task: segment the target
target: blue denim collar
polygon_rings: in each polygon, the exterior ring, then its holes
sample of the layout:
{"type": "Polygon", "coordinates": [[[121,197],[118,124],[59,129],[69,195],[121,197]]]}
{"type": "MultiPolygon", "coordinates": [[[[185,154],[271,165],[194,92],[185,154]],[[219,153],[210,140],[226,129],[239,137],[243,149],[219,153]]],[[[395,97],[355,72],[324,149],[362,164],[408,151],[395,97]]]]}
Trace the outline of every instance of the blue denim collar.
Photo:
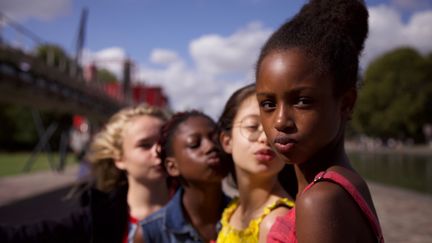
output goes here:
{"type": "Polygon", "coordinates": [[[184,192],[183,188],[180,187],[177,191],[172,199],[168,203],[166,206],[166,210],[164,220],[164,225],[166,229],[174,233],[196,233],[194,229],[187,220],[184,213],[182,206],[182,197],[184,192]]]}
{"type": "MultiPolygon", "coordinates": [[[[165,207],[166,211],[165,210],[164,220],[163,224],[167,230],[172,232],[176,234],[185,234],[189,233],[192,237],[198,240],[200,237],[198,233],[193,226],[189,223],[184,214],[184,211],[182,207],[182,198],[184,190],[181,186],[177,191],[173,197],[167,204],[165,207]]],[[[223,204],[221,210],[225,208],[232,199],[223,194],[223,204]]]]}

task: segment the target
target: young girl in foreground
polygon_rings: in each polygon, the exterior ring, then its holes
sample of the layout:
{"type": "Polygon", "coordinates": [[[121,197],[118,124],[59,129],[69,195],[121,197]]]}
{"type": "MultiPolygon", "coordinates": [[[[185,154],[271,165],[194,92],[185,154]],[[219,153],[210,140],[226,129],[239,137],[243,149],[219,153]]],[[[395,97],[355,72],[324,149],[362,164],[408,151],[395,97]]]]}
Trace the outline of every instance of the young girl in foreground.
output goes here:
{"type": "Polygon", "coordinates": [[[179,179],[181,186],[174,196],[166,206],[141,222],[145,242],[208,242],[217,238],[217,225],[223,210],[230,200],[223,195],[221,182],[227,173],[227,167],[220,158],[220,151],[217,145],[217,131],[215,122],[209,116],[197,111],[188,111],[175,114],[162,128],[160,142],[160,156],[169,175],[179,179]]]}
{"type": "Polygon", "coordinates": [[[98,214],[93,217],[93,240],[99,242],[133,242],[138,228],[138,222],[164,206],[169,201],[169,192],[166,182],[167,176],[162,167],[161,161],[156,152],[157,142],[159,138],[159,131],[163,124],[169,117],[167,112],[161,109],[144,105],[139,105],[122,109],[110,118],[103,130],[97,134],[91,144],[89,154],[97,189],[109,193],[109,197],[93,191],[93,202],[100,202],[104,207],[98,206],[93,214],[98,214]]]}
{"type": "MultiPolygon", "coordinates": [[[[255,94],[255,85],[253,84],[239,89],[228,99],[218,123],[220,130],[220,143],[234,164],[235,176],[239,193],[239,197],[233,200],[225,210],[221,219],[222,227],[217,239],[217,243],[266,242],[267,234],[276,217],[286,214],[294,205],[292,198],[283,187],[279,181],[278,174],[285,166],[284,162],[276,156],[268,144],[266,136],[263,131],[259,118],[259,109],[255,94]]],[[[296,189],[295,176],[291,176],[293,182],[290,186],[296,189]]]]}
{"type": "Polygon", "coordinates": [[[295,209],[276,221],[268,235],[268,242],[383,242],[381,230],[368,187],[362,178],[351,166],[344,148],[344,131],[346,124],[350,119],[357,95],[356,86],[358,75],[359,58],[368,30],[368,12],[361,0],[310,0],[294,18],[280,27],[265,44],[258,59],[256,72],[257,96],[261,113],[261,118],[265,132],[276,151],[287,163],[294,164],[298,183],[298,192],[295,209]]]}

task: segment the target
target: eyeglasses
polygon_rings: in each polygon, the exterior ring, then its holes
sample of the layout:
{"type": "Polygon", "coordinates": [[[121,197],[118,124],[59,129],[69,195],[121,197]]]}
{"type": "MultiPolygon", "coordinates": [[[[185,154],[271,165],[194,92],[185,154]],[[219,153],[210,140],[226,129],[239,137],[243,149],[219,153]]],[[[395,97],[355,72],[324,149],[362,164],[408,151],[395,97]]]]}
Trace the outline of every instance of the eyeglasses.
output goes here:
{"type": "Polygon", "coordinates": [[[252,142],[254,142],[258,140],[260,136],[263,131],[263,127],[259,120],[259,118],[255,116],[248,116],[244,118],[239,122],[234,124],[233,127],[238,127],[241,135],[245,138],[252,142]]]}

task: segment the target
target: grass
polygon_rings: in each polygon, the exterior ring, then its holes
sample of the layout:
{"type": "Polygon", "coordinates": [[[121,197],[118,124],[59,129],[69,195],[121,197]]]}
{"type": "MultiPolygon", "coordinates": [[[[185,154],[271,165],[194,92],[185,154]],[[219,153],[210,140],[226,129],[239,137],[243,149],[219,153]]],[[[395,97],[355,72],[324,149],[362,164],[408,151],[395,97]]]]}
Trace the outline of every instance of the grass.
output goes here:
{"type": "MultiPolygon", "coordinates": [[[[48,156],[51,156],[51,160],[53,161],[54,167],[57,167],[59,163],[59,153],[53,154],[55,153],[50,154],[46,153],[37,154],[34,158],[33,163],[32,162],[30,168],[26,173],[24,170],[31,156],[31,152],[24,152],[10,153],[2,152],[0,155],[0,177],[10,176],[44,170],[50,170],[51,168],[49,161],[48,156]]],[[[68,166],[76,163],[75,157],[71,154],[68,154],[66,158],[66,166],[68,166]]]]}

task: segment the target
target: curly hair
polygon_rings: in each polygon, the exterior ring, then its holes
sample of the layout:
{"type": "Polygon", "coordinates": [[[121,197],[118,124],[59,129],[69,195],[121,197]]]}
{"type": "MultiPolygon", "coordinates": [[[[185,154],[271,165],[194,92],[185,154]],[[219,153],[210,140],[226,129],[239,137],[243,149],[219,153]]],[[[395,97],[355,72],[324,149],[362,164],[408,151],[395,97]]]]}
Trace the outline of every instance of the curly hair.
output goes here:
{"type": "Polygon", "coordinates": [[[139,104],[141,105],[123,108],[112,116],[101,131],[95,135],[89,149],[88,158],[92,166],[92,172],[95,179],[96,185],[97,188],[103,191],[111,191],[119,186],[127,183],[125,172],[119,169],[115,165],[115,160],[121,158],[123,152],[122,145],[124,140],[123,133],[127,123],[133,118],[143,116],[150,116],[158,118],[165,122],[167,121],[170,115],[168,111],[160,108],[148,106],[147,104],[139,104]]]}
{"type": "Polygon", "coordinates": [[[312,0],[303,6],[299,13],[276,30],[270,37],[264,45],[260,53],[256,66],[256,77],[258,77],[259,68],[265,56],[273,52],[279,52],[294,48],[298,48],[306,55],[313,64],[315,69],[318,74],[327,74],[334,81],[334,95],[337,97],[349,89],[357,87],[359,64],[359,57],[363,49],[365,40],[368,32],[368,11],[363,0],[312,0]]]}

